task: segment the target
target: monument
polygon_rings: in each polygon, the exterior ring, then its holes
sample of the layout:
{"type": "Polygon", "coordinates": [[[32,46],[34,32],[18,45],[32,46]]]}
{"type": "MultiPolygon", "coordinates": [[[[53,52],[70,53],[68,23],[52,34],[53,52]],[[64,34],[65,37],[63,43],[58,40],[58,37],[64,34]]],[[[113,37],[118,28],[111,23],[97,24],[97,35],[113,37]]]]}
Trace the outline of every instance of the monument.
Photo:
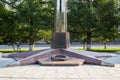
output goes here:
{"type": "Polygon", "coordinates": [[[7,65],[10,66],[27,65],[38,63],[41,65],[43,64],[46,65],[63,66],[61,65],[67,66],[74,65],[74,66],[85,63],[90,64],[100,65],[109,66],[113,66],[115,65],[107,62],[104,62],[104,60],[102,60],[102,58],[107,57],[111,57],[111,55],[109,54],[103,54],[94,52],[84,51],[71,49],[69,48],[70,46],[69,32],[68,34],[67,30],[67,15],[66,8],[67,10],[66,3],[67,5],[67,0],[55,0],[55,31],[53,32],[52,39],[51,49],[47,49],[35,51],[19,53],[13,54],[5,55],[2,57],[12,58],[16,59],[16,62],[9,64],[7,65]],[[100,57],[101,59],[99,59],[100,57]]]}
{"type": "Polygon", "coordinates": [[[67,2],[66,4],[67,0],[55,0],[55,24],[54,22],[55,27],[55,31],[58,32],[67,32],[67,13],[66,11],[67,7],[66,6],[67,2]]]}
{"type": "Polygon", "coordinates": [[[54,49],[59,48],[69,48],[70,46],[69,32],[67,32],[67,14],[66,9],[67,11],[67,5],[66,7],[67,3],[67,0],[55,0],[55,20],[54,24],[55,30],[53,31],[55,31],[52,36],[52,43],[51,48],[56,48],[54,49]]]}

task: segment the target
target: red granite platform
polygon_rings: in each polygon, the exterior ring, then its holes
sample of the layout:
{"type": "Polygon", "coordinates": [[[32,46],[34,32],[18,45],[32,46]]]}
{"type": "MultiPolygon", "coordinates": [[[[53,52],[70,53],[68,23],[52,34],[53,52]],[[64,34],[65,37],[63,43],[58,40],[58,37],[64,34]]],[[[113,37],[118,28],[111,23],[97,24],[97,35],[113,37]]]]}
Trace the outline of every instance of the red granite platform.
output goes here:
{"type": "Polygon", "coordinates": [[[65,55],[71,58],[82,59],[84,60],[86,64],[102,65],[108,65],[113,66],[115,65],[110,63],[104,62],[102,60],[90,55],[84,53],[87,53],[83,51],[81,54],[81,51],[68,49],[48,49],[46,50],[42,50],[41,52],[41,50],[33,52],[24,53],[14,54],[16,55],[12,54],[8,55],[8,57],[17,58],[21,58],[23,58],[19,60],[19,59],[18,60],[16,63],[10,64],[10,66],[12,66],[16,65],[14,66],[19,65],[28,65],[32,64],[37,63],[38,59],[40,61],[46,60],[45,59],[49,58],[53,55],[65,55]],[[27,53],[27,57],[26,55],[27,53]],[[19,56],[20,55],[22,56],[19,56]]]}

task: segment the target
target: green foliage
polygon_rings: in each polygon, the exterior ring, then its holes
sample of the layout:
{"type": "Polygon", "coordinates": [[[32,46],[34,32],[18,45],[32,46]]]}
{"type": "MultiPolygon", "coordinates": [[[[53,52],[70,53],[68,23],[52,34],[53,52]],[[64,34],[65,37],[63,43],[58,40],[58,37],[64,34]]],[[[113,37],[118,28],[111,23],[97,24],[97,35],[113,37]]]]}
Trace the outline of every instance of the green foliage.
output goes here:
{"type": "Polygon", "coordinates": [[[51,30],[51,27],[53,27],[54,20],[53,16],[54,10],[53,6],[54,2],[53,0],[49,0],[45,1],[41,0],[11,0],[13,1],[6,0],[2,0],[0,1],[2,4],[0,5],[0,9],[4,11],[0,12],[0,21],[2,20],[2,22],[0,22],[0,30],[1,30],[0,37],[0,41],[4,40],[2,41],[5,41],[1,43],[12,45],[14,49],[14,44],[18,44],[17,45],[19,49],[21,43],[29,43],[29,45],[34,45],[34,43],[40,40],[44,39],[48,42],[50,42],[50,37],[48,37],[51,30]],[[1,36],[1,35],[5,34],[3,35],[5,36],[1,36]],[[5,6],[6,4],[7,6],[7,7],[5,6]],[[8,7],[10,8],[7,8],[8,7]]]}
{"type": "Polygon", "coordinates": [[[44,31],[44,39],[49,45],[51,42],[52,33],[51,30],[46,30],[48,31],[44,31]]]}
{"type": "Polygon", "coordinates": [[[17,10],[17,13],[19,21],[21,24],[23,28],[22,28],[24,31],[25,38],[26,38],[28,39],[30,44],[34,44],[34,42],[40,40],[44,38],[40,36],[45,35],[41,33],[41,30],[45,29],[49,29],[48,28],[47,24],[45,20],[49,18],[48,17],[45,13],[46,13],[43,8],[42,5],[41,3],[40,5],[40,0],[31,0],[27,1],[29,0],[25,0],[21,3],[20,3],[16,10],[17,10]]]}
{"type": "MultiPolygon", "coordinates": [[[[21,43],[28,43],[28,41],[30,45],[32,45],[36,42],[43,39],[49,43],[50,43],[51,35],[51,31],[53,30],[54,22],[54,0],[1,0],[0,3],[0,43],[8,44],[12,45],[17,44],[18,48],[19,47],[21,43]]],[[[91,39],[93,40],[97,40],[105,43],[108,41],[114,40],[118,38],[119,37],[118,30],[118,25],[120,25],[120,9],[117,8],[117,4],[116,1],[118,0],[94,0],[92,3],[91,0],[68,0],[68,29],[71,34],[71,36],[72,40],[76,41],[80,41],[81,39],[88,44],[91,44],[91,39]]]]}
{"type": "Polygon", "coordinates": [[[69,12],[68,13],[68,23],[70,27],[69,28],[69,29],[71,33],[72,34],[76,34],[76,36],[74,37],[81,38],[81,37],[85,40],[86,39],[87,44],[90,45],[91,43],[91,39],[93,35],[93,34],[96,30],[97,27],[99,23],[99,18],[97,16],[96,11],[92,4],[92,2],[88,0],[89,1],[77,0],[69,0],[68,5],[69,12]],[[80,37],[78,37],[79,35],[80,37]]]}
{"type": "Polygon", "coordinates": [[[18,35],[17,34],[17,26],[16,17],[13,11],[8,10],[10,11],[8,11],[2,3],[0,10],[1,8],[0,16],[1,20],[0,29],[0,35],[2,38],[2,42],[6,44],[13,44],[16,40],[18,35]]]}
{"type": "Polygon", "coordinates": [[[97,39],[99,41],[105,42],[117,39],[119,37],[118,30],[118,25],[120,25],[118,10],[116,5],[116,3],[117,5],[116,0],[93,0],[95,1],[87,0],[68,0],[68,22],[69,30],[71,34],[71,38],[72,36],[73,40],[75,40],[80,41],[78,40],[82,39],[87,42],[87,45],[90,45],[91,43],[92,38],[97,39]]]}
{"type": "Polygon", "coordinates": [[[94,5],[97,9],[97,13],[99,18],[100,18],[100,26],[98,28],[98,33],[100,36],[100,38],[99,39],[105,42],[112,40],[116,40],[114,39],[118,38],[118,34],[119,36],[118,31],[118,21],[119,23],[118,19],[119,21],[117,14],[118,14],[117,7],[115,4],[116,4],[114,0],[108,0],[110,1],[106,0],[101,0],[99,1],[95,0],[94,5]]]}

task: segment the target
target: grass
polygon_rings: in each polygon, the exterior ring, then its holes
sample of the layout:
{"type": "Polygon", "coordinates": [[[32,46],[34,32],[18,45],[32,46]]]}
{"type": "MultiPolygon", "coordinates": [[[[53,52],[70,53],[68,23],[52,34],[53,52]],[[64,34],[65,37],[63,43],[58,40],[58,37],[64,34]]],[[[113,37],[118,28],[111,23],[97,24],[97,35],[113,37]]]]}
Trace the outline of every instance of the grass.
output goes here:
{"type": "Polygon", "coordinates": [[[0,52],[5,53],[9,53],[20,52],[28,52],[28,50],[23,50],[19,51],[9,50],[0,50],[0,52]]]}
{"type": "MultiPolygon", "coordinates": [[[[116,53],[120,53],[120,48],[106,48],[108,49],[100,48],[92,48],[91,51],[98,52],[109,52],[116,53]]],[[[84,49],[78,49],[81,50],[86,50],[84,49]]]]}
{"type": "MultiPolygon", "coordinates": [[[[30,50],[27,48],[23,48],[25,49],[21,49],[20,51],[15,51],[12,49],[4,49],[0,50],[0,52],[4,53],[8,53],[21,52],[28,52],[30,50]]],[[[40,50],[40,48],[34,48],[34,50],[40,50]]]]}
{"type": "Polygon", "coordinates": [[[111,52],[118,53],[119,52],[120,54],[120,48],[109,48],[105,49],[101,48],[95,48],[91,49],[91,51],[98,52],[111,52]]]}
{"type": "MultiPolygon", "coordinates": [[[[94,51],[94,52],[113,52],[113,53],[120,53],[120,48],[107,48],[107,49],[104,49],[104,48],[92,48],[91,51],[94,51]]],[[[14,53],[15,51],[11,49],[7,49],[7,50],[0,50],[0,52],[2,52],[2,53],[14,53]]],[[[18,51],[18,52],[28,52],[28,49],[23,49],[24,50],[18,51]]],[[[85,50],[85,49],[79,48],[78,50],[85,50]]],[[[34,50],[38,50],[38,49],[34,49],[34,50]]],[[[40,50],[40,49],[39,50],[40,50]]]]}

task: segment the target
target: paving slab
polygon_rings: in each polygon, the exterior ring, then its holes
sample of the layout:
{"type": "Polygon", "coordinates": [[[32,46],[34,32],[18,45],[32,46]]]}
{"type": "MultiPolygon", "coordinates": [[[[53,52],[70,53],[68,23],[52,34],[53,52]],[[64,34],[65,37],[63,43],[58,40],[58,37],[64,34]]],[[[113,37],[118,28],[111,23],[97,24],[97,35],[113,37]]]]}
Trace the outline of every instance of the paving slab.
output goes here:
{"type": "Polygon", "coordinates": [[[0,68],[3,67],[5,67],[9,64],[16,62],[16,60],[12,58],[0,58],[0,68]]]}
{"type": "Polygon", "coordinates": [[[12,67],[0,68],[0,80],[120,80],[120,64],[119,64],[114,67],[108,67],[102,66],[90,65],[74,66],[66,66],[68,67],[64,66],[40,66],[36,64],[37,65],[32,65],[22,66],[12,67]]]}
{"type": "Polygon", "coordinates": [[[114,56],[110,58],[105,59],[104,61],[110,62],[111,63],[120,64],[120,55],[116,55],[118,56],[114,56]]]}
{"type": "Polygon", "coordinates": [[[36,65],[19,66],[13,67],[4,67],[8,64],[15,62],[15,61],[17,61],[12,58],[0,58],[0,80],[120,80],[120,55],[116,56],[114,56],[110,58],[108,58],[104,61],[115,63],[116,64],[115,67],[108,67],[104,66],[90,65],[74,66],[41,66],[36,64],[36,65]],[[5,68],[2,68],[3,67],[5,68]]]}

